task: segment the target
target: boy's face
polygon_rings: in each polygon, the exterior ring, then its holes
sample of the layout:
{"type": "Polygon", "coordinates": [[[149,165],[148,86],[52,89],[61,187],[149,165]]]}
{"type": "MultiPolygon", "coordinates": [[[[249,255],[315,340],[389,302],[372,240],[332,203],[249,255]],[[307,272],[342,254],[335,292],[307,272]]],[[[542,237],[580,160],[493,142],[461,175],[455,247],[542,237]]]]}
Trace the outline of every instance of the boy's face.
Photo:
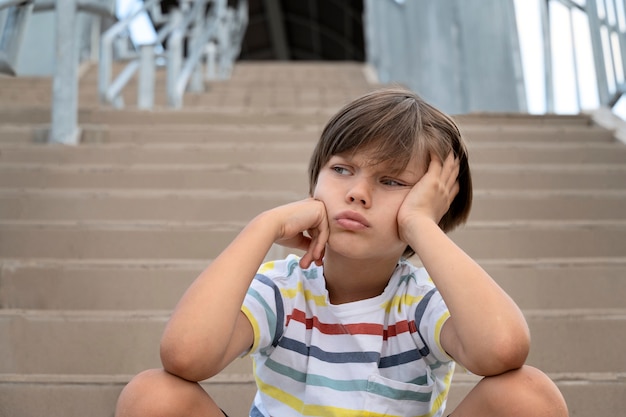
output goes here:
{"type": "Polygon", "coordinates": [[[404,170],[398,171],[390,162],[372,163],[376,156],[365,152],[351,152],[332,156],[320,170],[313,196],[325,204],[327,211],[330,230],[327,252],[332,251],[349,258],[358,259],[393,259],[397,261],[406,248],[407,243],[401,241],[398,235],[397,214],[407,194],[425,173],[425,166],[415,155],[404,170]]]}

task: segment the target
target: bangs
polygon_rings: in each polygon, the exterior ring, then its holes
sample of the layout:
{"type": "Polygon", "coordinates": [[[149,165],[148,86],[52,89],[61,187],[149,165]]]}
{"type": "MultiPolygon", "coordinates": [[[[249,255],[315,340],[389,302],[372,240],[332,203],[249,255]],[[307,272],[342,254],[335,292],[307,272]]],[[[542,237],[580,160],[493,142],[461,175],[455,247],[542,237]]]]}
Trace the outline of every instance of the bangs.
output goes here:
{"type": "Polygon", "coordinates": [[[414,96],[405,92],[400,94],[396,91],[391,94],[373,100],[367,95],[346,107],[329,122],[324,130],[316,152],[317,160],[312,162],[315,166],[320,167],[324,165],[332,155],[343,154],[348,156],[354,153],[365,153],[371,160],[371,164],[390,163],[394,170],[401,171],[406,168],[413,155],[423,151],[424,142],[416,139],[420,133],[421,119],[417,101],[414,96]]]}

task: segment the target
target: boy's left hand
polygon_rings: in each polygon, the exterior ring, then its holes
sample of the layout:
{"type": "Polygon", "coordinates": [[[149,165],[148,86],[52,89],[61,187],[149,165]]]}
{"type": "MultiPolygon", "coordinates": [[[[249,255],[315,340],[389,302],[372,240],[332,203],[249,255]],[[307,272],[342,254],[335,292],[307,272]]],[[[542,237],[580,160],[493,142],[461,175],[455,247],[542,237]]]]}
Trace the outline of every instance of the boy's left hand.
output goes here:
{"type": "Polygon", "coordinates": [[[436,155],[431,154],[431,160],[427,171],[406,196],[398,212],[397,218],[399,229],[400,237],[405,243],[409,237],[404,235],[414,221],[425,218],[438,223],[448,210],[452,202],[459,191],[458,177],[460,164],[458,160],[451,152],[443,163],[436,155]]]}

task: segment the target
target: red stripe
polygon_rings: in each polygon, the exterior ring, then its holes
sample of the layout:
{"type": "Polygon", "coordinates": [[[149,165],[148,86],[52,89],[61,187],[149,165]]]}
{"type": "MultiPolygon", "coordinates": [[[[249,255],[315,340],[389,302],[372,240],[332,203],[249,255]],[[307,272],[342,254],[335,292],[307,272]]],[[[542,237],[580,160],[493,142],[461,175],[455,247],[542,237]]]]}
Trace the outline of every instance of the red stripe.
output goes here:
{"type": "Polygon", "coordinates": [[[383,340],[387,340],[388,338],[395,337],[400,334],[408,332],[411,333],[415,333],[417,330],[414,320],[408,322],[405,320],[399,322],[394,325],[389,326],[383,333],[383,340]]]}
{"type": "Polygon", "coordinates": [[[341,325],[343,324],[332,324],[320,322],[317,317],[307,318],[305,313],[303,311],[295,309],[293,310],[291,315],[287,316],[287,325],[291,319],[306,325],[306,329],[311,329],[315,328],[322,333],[332,335],[348,334],[353,335],[363,334],[364,335],[383,335],[383,326],[379,324],[367,323],[360,323],[341,325]]]}

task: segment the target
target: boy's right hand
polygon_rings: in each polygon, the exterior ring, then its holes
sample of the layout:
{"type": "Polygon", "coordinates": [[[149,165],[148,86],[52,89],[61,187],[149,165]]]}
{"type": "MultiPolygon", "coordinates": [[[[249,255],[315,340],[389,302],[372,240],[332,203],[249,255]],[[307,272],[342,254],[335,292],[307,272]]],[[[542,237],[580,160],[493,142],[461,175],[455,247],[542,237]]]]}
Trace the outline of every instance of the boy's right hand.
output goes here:
{"type": "Polygon", "coordinates": [[[270,211],[277,218],[279,226],[276,241],[274,242],[283,246],[306,251],[300,261],[300,266],[307,269],[313,262],[317,265],[321,265],[324,254],[325,246],[329,236],[329,229],[326,209],[324,203],[318,200],[310,198],[278,207],[270,211]]]}

